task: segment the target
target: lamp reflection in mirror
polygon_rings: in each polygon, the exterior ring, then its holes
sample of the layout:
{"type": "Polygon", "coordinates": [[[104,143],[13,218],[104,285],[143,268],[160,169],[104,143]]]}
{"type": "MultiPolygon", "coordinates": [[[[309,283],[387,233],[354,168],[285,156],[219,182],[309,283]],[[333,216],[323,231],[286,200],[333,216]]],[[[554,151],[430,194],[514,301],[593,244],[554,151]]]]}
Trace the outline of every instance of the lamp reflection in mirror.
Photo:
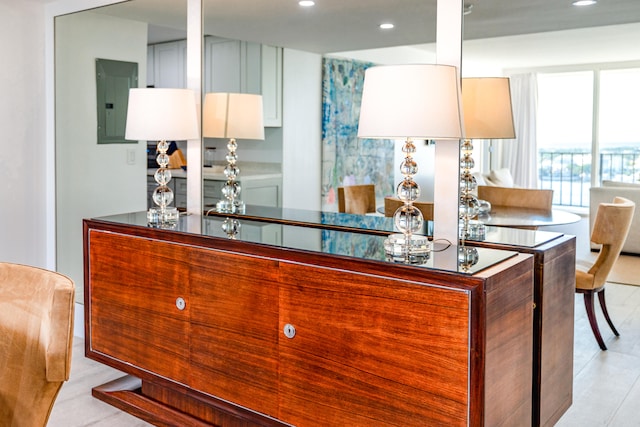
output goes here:
{"type": "Polygon", "coordinates": [[[479,78],[462,78],[462,89],[463,111],[465,133],[465,138],[461,143],[460,206],[460,235],[462,239],[472,238],[476,240],[484,240],[485,232],[485,225],[474,219],[480,213],[489,213],[490,205],[487,201],[478,200],[474,193],[477,187],[477,182],[471,171],[475,166],[475,162],[472,156],[473,148],[472,139],[511,139],[515,137],[509,79],[504,77],[483,77],[479,78]]]}
{"type": "Polygon", "coordinates": [[[129,95],[125,134],[125,138],[129,140],[145,140],[157,141],[157,155],[156,160],[159,166],[154,175],[156,181],[158,185],[154,191],[152,198],[156,206],[149,208],[147,215],[148,225],[169,229],[177,223],[179,215],[178,210],[175,206],[169,206],[173,201],[174,197],[173,192],[168,185],[172,177],[170,169],[168,169],[169,159],[167,152],[170,141],[199,139],[199,131],[196,104],[195,92],[188,89],[150,88],[134,88],[129,90],[129,95]]]}
{"type": "Polygon", "coordinates": [[[262,95],[232,93],[207,93],[205,97],[203,111],[203,137],[220,138],[230,138],[227,144],[228,152],[226,157],[227,163],[224,173],[227,179],[222,189],[223,199],[216,204],[217,212],[234,213],[245,213],[245,204],[240,198],[241,187],[237,179],[241,170],[237,164],[237,144],[236,139],[243,139],[264,140],[263,109],[262,95]]]}
{"type": "Polygon", "coordinates": [[[404,203],[394,212],[394,224],[401,234],[392,234],[385,241],[385,251],[388,259],[392,261],[417,264],[426,262],[430,256],[431,246],[426,236],[415,234],[422,229],[424,220],[420,210],[413,205],[420,195],[420,188],[413,178],[418,171],[418,166],[413,157],[416,149],[412,139],[453,139],[458,140],[462,137],[459,101],[459,88],[456,67],[444,65],[422,64],[394,65],[372,67],[366,70],[363,89],[358,131],[358,138],[404,139],[402,150],[405,156],[400,166],[400,171],[404,178],[397,186],[396,195],[404,203]]]}

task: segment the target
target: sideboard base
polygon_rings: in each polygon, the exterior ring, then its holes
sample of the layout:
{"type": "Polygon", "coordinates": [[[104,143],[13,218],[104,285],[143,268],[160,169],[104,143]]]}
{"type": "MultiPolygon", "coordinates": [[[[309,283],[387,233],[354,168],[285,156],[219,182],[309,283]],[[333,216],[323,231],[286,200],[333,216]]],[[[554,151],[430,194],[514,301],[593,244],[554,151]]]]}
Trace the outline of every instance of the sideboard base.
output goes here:
{"type": "Polygon", "coordinates": [[[204,427],[221,426],[246,427],[261,426],[268,427],[289,425],[230,404],[189,395],[178,390],[142,380],[130,375],[126,375],[122,377],[92,389],[92,395],[102,401],[156,426],[163,427],[204,427]]]}

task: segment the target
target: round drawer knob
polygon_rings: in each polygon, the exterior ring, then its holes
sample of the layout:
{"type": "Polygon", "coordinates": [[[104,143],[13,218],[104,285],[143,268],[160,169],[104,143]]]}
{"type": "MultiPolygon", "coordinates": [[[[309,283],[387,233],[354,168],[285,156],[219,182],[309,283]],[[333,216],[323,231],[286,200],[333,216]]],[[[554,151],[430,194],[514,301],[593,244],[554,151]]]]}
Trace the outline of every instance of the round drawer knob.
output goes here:
{"type": "Polygon", "coordinates": [[[284,334],[287,338],[291,339],[295,336],[296,332],[296,331],[294,326],[290,324],[286,324],[283,329],[284,334]]]}
{"type": "Polygon", "coordinates": [[[184,310],[186,306],[186,302],[185,301],[182,297],[178,297],[175,303],[177,308],[182,311],[183,310],[184,310]]]}

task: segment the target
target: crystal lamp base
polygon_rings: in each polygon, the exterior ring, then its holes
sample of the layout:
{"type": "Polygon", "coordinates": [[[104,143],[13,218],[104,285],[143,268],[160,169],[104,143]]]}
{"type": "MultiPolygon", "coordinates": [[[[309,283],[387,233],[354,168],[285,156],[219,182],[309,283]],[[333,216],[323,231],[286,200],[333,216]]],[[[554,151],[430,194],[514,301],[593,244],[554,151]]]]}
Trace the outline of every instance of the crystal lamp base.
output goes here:
{"type": "Polygon", "coordinates": [[[217,212],[228,213],[245,213],[245,205],[243,201],[235,199],[234,200],[224,199],[226,200],[221,200],[217,202],[216,207],[217,212]]]}
{"type": "Polygon", "coordinates": [[[387,260],[395,262],[411,264],[424,264],[429,260],[432,249],[431,244],[426,236],[422,235],[391,234],[385,241],[384,246],[387,260]]]}
{"type": "Polygon", "coordinates": [[[158,227],[162,227],[168,225],[173,225],[177,224],[179,217],[179,210],[175,207],[153,207],[148,210],[147,215],[147,220],[149,225],[158,227]]]}

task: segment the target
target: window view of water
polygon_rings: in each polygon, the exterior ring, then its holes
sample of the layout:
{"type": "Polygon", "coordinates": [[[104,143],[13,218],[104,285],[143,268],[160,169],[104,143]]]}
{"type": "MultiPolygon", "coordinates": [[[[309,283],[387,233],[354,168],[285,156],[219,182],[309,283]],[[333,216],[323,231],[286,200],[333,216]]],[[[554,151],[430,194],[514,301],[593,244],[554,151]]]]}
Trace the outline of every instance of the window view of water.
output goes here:
{"type": "MultiPolygon", "coordinates": [[[[554,189],[554,205],[589,207],[589,189],[591,185],[592,169],[592,156],[591,152],[579,149],[540,149],[538,161],[539,180],[541,189],[554,189]]],[[[640,182],[640,142],[637,147],[632,146],[603,149],[599,156],[599,175],[596,181],[598,183],[604,180],[609,180],[623,182],[640,182]]]]}
{"type": "Polygon", "coordinates": [[[599,185],[604,180],[627,182],[640,182],[640,143],[637,132],[637,122],[640,112],[637,101],[640,96],[640,68],[602,68],[595,66],[591,69],[537,74],[538,94],[537,124],[538,174],[541,188],[554,190],[554,205],[582,207],[589,207],[589,189],[592,184],[599,185]]]}

